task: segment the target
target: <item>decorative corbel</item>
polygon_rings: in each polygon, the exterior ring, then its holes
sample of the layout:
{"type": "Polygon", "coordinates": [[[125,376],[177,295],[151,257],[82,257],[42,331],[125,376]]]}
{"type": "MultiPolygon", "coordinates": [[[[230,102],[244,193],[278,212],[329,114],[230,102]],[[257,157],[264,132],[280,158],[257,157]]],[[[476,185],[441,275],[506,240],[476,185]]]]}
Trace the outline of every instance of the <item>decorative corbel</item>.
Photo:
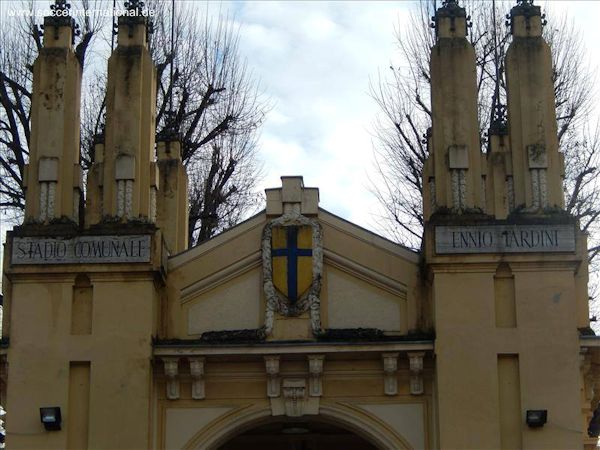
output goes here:
{"type": "Polygon", "coordinates": [[[166,395],[167,399],[172,400],[178,399],[180,395],[179,383],[178,374],[178,369],[179,357],[163,357],[162,359],[164,366],[165,375],[167,379],[166,386],[166,395]]]}
{"type": "Polygon", "coordinates": [[[382,355],[384,375],[384,394],[390,396],[397,395],[398,392],[397,379],[398,357],[399,353],[395,352],[393,353],[383,353],[382,355]]]}
{"type": "Polygon", "coordinates": [[[410,391],[411,395],[422,395],[424,392],[424,386],[422,374],[423,370],[423,358],[426,352],[409,352],[408,355],[409,359],[410,379],[410,391]]]}
{"type": "Polygon", "coordinates": [[[309,395],[314,397],[318,397],[322,396],[322,382],[323,366],[325,355],[308,355],[309,369],[309,395]]]}
{"type": "Polygon", "coordinates": [[[305,413],[305,401],[306,383],[304,379],[283,379],[283,396],[286,416],[291,417],[302,417],[305,413]]]}
{"type": "Polygon", "coordinates": [[[192,378],[192,398],[198,400],[205,399],[205,390],[204,371],[205,357],[194,357],[192,358],[188,358],[190,367],[190,374],[192,378]]]}
{"type": "Polygon", "coordinates": [[[280,379],[279,374],[280,358],[279,354],[274,356],[264,356],[266,370],[268,379],[267,382],[267,395],[269,398],[280,397],[280,379]]]}

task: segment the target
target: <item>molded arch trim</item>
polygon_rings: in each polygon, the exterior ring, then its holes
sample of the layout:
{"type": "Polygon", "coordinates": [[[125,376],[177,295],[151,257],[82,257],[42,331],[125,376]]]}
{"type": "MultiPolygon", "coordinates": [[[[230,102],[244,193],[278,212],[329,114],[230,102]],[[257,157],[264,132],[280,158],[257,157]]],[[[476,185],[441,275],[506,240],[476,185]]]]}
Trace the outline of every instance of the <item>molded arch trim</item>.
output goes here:
{"type": "MultiPolygon", "coordinates": [[[[353,432],[383,450],[412,450],[411,445],[400,435],[388,425],[368,412],[356,406],[345,403],[332,403],[322,402],[319,411],[319,415],[307,416],[307,420],[313,417],[315,420],[339,426],[353,432]]],[[[225,414],[212,422],[197,433],[182,447],[187,450],[215,450],[237,435],[253,428],[269,422],[273,418],[270,406],[266,405],[257,406],[249,405],[225,414]]]]}

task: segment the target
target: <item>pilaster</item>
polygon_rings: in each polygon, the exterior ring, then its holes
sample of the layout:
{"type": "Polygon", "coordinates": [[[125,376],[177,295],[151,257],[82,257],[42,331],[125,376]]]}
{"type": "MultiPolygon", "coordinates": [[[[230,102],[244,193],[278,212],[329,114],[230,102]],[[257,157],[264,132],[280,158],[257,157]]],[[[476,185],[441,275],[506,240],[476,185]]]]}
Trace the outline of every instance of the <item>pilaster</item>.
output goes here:
{"type": "Polygon", "coordinates": [[[103,204],[103,181],[104,159],[104,136],[96,136],[94,146],[94,155],[93,162],[88,171],[87,177],[86,190],[85,218],[84,223],[86,228],[89,228],[90,224],[96,224],[102,222],[103,204]]]}
{"type": "Polygon", "coordinates": [[[161,229],[168,248],[172,255],[188,248],[188,229],[189,225],[188,196],[188,177],[181,160],[181,143],[176,139],[166,139],[157,142],[158,158],[157,164],[160,182],[160,189],[157,193],[157,226],[161,229]]]}
{"type": "Polygon", "coordinates": [[[489,136],[489,146],[486,158],[487,169],[486,184],[486,206],[485,211],[496,219],[506,219],[510,211],[514,210],[514,180],[512,166],[512,155],[510,151],[509,140],[506,132],[490,129],[489,136]]]}

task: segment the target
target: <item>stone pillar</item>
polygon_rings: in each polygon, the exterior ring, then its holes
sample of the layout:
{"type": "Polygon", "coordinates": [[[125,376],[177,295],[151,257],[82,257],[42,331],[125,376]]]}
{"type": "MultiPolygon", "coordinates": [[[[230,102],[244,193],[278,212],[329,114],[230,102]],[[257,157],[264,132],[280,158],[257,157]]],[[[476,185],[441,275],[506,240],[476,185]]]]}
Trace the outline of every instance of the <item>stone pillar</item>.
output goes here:
{"type": "Polygon", "coordinates": [[[427,197],[435,199],[435,207],[460,212],[467,210],[483,208],[480,140],[477,113],[477,96],[475,54],[473,47],[466,38],[467,28],[466,10],[453,1],[448,1],[436,11],[434,18],[436,31],[436,43],[432,49],[430,66],[431,78],[432,126],[430,166],[423,183],[426,190],[433,186],[433,192],[427,197]]]}
{"type": "Polygon", "coordinates": [[[81,67],[73,49],[73,37],[74,21],[68,14],[68,6],[62,5],[61,15],[45,17],[43,46],[33,66],[33,86],[31,112],[31,130],[29,163],[25,171],[26,202],[25,221],[48,222],[56,219],[69,220],[78,223],[82,190],[79,146],[80,148],[80,109],[81,67]]]}
{"type": "Polygon", "coordinates": [[[552,78],[552,62],[550,48],[542,36],[542,20],[540,7],[527,2],[522,2],[511,9],[510,20],[513,39],[506,56],[506,74],[508,93],[508,115],[512,155],[512,170],[514,174],[514,188],[515,208],[523,208],[532,211],[548,208],[562,208],[564,204],[561,178],[562,168],[562,160],[558,151],[557,125],[555,108],[554,89],[552,78]]]}
{"type": "Polygon", "coordinates": [[[98,224],[102,219],[102,215],[103,209],[102,205],[103,195],[103,180],[104,158],[104,143],[103,136],[96,136],[94,146],[94,157],[93,162],[87,174],[86,193],[85,220],[85,225],[87,228],[91,224],[98,224]]]}
{"type": "Polygon", "coordinates": [[[487,159],[486,194],[486,212],[496,219],[506,219],[507,215],[514,209],[514,189],[512,167],[512,155],[510,151],[509,142],[505,122],[501,122],[501,118],[496,118],[489,130],[489,147],[486,155],[487,159]]]}
{"type": "Polygon", "coordinates": [[[118,44],[108,62],[107,112],[103,175],[103,216],[117,218],[123,221],[131,220],[153,222],[156,209],[155,198],[157,186],[157,173],[154,160],[156,91],[156,70],[149,51],[147,38],[148,28],[148,18],[140,14],[131,16],[120,16],[118,22],[118,44]]]}
{"type": "Polygon", "coordinates": [[[187,174],[181,160],[181,143],[176,139],[166,139],[157,142],[158,158],[158,165],[160,189],[157,193],[157,225],[161,230],[171,254],[178,253],[188,248],[188,229],[189,225],[188,196],[187,190],[188,184],[187,174]]]}

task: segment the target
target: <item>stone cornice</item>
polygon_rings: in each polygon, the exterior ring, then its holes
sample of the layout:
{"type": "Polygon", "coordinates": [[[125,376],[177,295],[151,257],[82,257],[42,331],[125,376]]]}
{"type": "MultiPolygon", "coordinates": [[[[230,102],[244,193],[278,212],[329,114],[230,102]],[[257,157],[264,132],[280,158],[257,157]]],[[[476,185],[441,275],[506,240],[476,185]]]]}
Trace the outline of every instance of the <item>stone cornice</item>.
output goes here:
{"type": "Polygon", "coordinates": [[[537,272],[554,271],[576,271],[582,261],[576,260],[540,260],[539,258],[535,260],[526,260],[519,258],[511,258],[504,255],[499,255],[490,261],[490,257],[483,261],[483,258],[471,258],[467,260],[459,262],[451,262],[449,258],[437,257],[438,261],[427,264],[427,270],[432,273],[470,273],[495,272],[499,264],[505,262],[510,264],[511,270],[521,272],[529,272],[533,271],[537,272]]]}
{"type": "Polygon", "coordinates": [[[187,345],[183,343],[171,344],[165,344],[155,343],[153,354],[157,357],[179,356],[183,357],[198,356],[258,356],[283,354],[292,355],[324,354],[333,353],[337,354],[352,353],[408,352],[421,351],[434,351],[434,340],[426,341],[385,342],[377,343],[347,343],[339,342],[333,343],[307,342],[264,343],[257,345],[187,345]]]}
{"type": "Polygon", "coordinates": [[[587,348],[596,348],[600,349],[600,336],[580,336],[579,340],[580,346],[580,347],[587,348]]]}

